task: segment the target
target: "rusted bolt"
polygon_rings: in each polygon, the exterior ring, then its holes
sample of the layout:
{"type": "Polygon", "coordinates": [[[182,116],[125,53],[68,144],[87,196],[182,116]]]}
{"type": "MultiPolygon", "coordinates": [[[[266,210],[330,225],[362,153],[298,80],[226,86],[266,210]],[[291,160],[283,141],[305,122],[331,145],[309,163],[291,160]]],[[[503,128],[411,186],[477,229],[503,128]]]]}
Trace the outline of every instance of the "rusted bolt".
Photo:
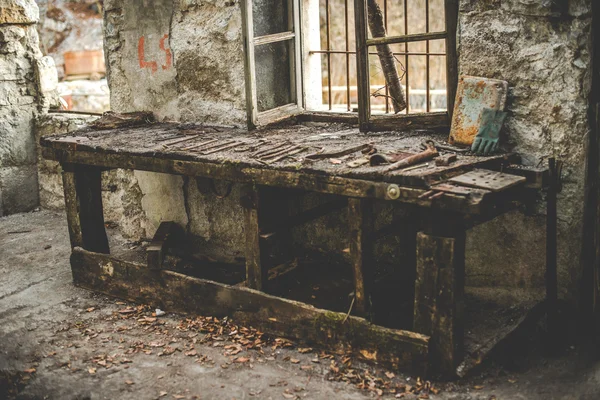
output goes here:
{"type": "Polygon", "coordinates": [[[400,196],[400,189],[397,184],[392,184],[388,186],[387,191],[387,195],[389,199],[394,200],[398,199],[400,196]]]}

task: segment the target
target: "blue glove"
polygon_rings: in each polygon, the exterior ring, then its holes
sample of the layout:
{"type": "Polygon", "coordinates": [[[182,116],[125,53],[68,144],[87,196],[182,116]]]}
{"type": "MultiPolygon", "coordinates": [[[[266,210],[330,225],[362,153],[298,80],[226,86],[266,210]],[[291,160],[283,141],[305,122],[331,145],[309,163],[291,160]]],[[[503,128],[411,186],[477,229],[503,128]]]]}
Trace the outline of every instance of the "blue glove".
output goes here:
{"type": "Polygon", "coordinates": [[[498,149],[500,132],[503,124],[507,114],[508,113],[488,108],[484,108],[482,111],[480,127],[471,148],[472,152],[479,155],[488,155],[494,152],[498,149]]]}

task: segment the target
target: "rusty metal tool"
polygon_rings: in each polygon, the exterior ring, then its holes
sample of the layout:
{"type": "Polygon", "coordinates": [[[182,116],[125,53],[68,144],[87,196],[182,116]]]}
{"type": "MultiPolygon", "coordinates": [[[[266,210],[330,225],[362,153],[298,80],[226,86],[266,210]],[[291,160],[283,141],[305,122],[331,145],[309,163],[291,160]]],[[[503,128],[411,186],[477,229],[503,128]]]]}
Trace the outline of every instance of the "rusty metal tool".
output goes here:
{"type": "Polygon", "coordinates": [[[299,147],[294,150],[290,151],[285,154],[283,154],[273,159],[268,162],[270,164],[280,161],[286,158],[291,156],[308,150],[308,147],[301,147],[297,146],[299,147]]]}
{"type": "Polygon", "coordinates": [[[210,146],[199,151],[199,153],[204,155],[208,154],[212,154],[228,148],[232,145],[235,144],[240,144],[241,142],[234,140],[230,140],[216,145],[210,146]]]}
{"type": "Polygon", "coordinates": [[[373,144],[362,144],[364,145],[355,146],[338,151],[331,152],[315,153],[307,156],[305,159],[316,160],[341,157],[347,155],[352,154],[359,151],[364,152],[370,152],[373,148],[373,144]]]}
{"type": "Polygon", "coordinates": [[[285,154],[290,151],[294,150],[300,147],[300,146],[292,144],[288,145],[275,151],[270,152],[260,156],[259,158],[266,161],[266,160],[277,157],[281,155],[285,154]]]}
{"type": "Polygon", "coordinates": [[[242,142],[235,142],[237,143],[232,143],[228,145],[224,145],[224,146],[211,149],[212,150],[202,152],[201,154],[206,155],[212,154],[223,151],[232,149],[240,146],[245,144],[242,142]]]}
{"type": "Polygon", "coordinates": [[[219,141],[219,139],[213,139],[197,144],[183,148],[182,150],[190,150],[206,146],[214,143],[219,141]]]}
{"type": "Polygon", "coordinates": [[[200,137],[200,135],[191,135],[186,137],[170,142],[162,144],[165,146],[173,146],[173,145],[188,141],[196,139],[200,137]]]}
{"type": "Polygon", "coordinates": [[[228,141],[214,143],[199,149],[196,149],[193,151],[198,152],[203,152],[231,144],[232,144],[238,141],[235,140],[226,140],[228,141]]]}
{"type": "Polygon", "coordinates": [[[168,141],[182,137],[184,135],[177,133],[179,134],[173,134],[166,137],[160,138],[155,140],[155,142],[161,142],[168,141]]]}
{"type": "Polygon", "coordinates": [[[347,165],[350,168],[356,168],[365,165],[369,164],[370,159],[367,157],[362,157],[364,158],[359,158],[359,159],[348,162],[347,165]]]}
{"type": "Polygon", "coordinates": [[[406,168],[423,162],[428,161],[433,159],[439,155],[438,151],[432,143],[427,143],[427,149],[420,153],[410,156],[399,161],[385,168],[382,172],[391,172],[397,170],[406,168]]]}
{"type": "Polygon", "coordinates": [[[440,143],[432,140],[426,140],[421,143],[421,148],[425,150],[428,146],[428,144],[433,144],[437,150],[450,151],[450,152],[459,153],[466,153],[470,151],[472,149],[468,148],[465,148],[457,147],[440,143]]]}
{"type": "Polygon", "coordinates": [[[419,199],[432,200],[445,196],[445,192],[433,189],[424,193],[418,197],[419,199]]]}
{"type": "Polygon", "coordinates": [[[285,142],[278,144],[273,147],[255,152],[251,156],[255,158],[259,158],[273,151],[279,150],[280,149],[291,144],[290,142],[285,141],[285,142]]]}
{"type": "Polygon", "coordinates": [[[455,154],[446,154],[435,159],[435,165],[438,166],[448,166],[452,163],[456,161],[457,161],[457,155],[455,154]]]}

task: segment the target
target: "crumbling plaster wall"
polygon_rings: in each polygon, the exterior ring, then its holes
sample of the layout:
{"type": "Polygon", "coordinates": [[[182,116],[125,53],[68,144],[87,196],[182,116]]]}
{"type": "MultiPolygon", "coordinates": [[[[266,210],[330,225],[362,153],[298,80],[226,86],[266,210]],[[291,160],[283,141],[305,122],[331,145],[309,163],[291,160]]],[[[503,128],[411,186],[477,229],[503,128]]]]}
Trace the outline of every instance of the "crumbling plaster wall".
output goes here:
{"type": "MultiPolygon", "coordinates": [[[[559,281],[563,290],[576,297],[576,287],[579,276],[583,218],[585,165],[587,136],[590,132],[587,113],[591,82],[591,0],[549,1],[509,0],[462,0],[460,4],[459,39],[459,69],[462,74],[493,77],[508,80],[510,88],[508,106],[509,116],[504,131],[512,149],[526,156],[525,162],[531,165],[547,165],[545,158],[554,156],[564,161],[564,186],[559,198],[558,209],[559,215],[558,230],[559,281]]],[[[517,286],[543,285],[545,258],[545,224],[544,209],[539,207],[538,216],[526,217],[517,213],[512,213],[474,230],[469,241],[471,253],[470,264],[478,266],[478,276],[472,276],[471,283],[503,284],[507,280],[517,286]]]]}
{"type": "Polygon", "coordinates": [[[38,37],[35,25],[38,20],[38,9],[34,0],[0,0],[0,215],[28,211],[38,205],[36,145],[34,139],[34,118],[46,109],[56,98],[57,75],[52,59],[42,56],[38,46],[38,37]]]}
{"type": "MultiPolygon", "coordinates": [[[[506,130],[510,146],[527,154],[525,162],[536,165],[543,156],[556,155],[565,161],[565,183],[559,206],[559,262],[561,285],[564,290],[572,288],[578,275],[583,199],[585,145],[588,126],[586,117],[589,86],[590,8],[591,0],[570,0],[568,12],[558,15],[544,2],[524,0],[462,0],[460,4],[459,61],[461,73],[506,79],[511,87],[508,109],[510,113],[506,130]]],[[[114,0],[105,1],[105,46],[112,96],[111,101],[114,111],[152,110],[161,118],[185,121],[243,124],[245,119],[241,23],[239,2],[219,0],[161,0],[154,5],[154,11],[145,8],[146,0],[130,1],[126,6],[114,0]],[[168,48],[173,58],[171,67],[165,60],[166,51],[156,44],[168,34],[168,48]],[[140,58],[139,39],[146,37],[144,57],[140,58]]],[[[143,212],[130,214],[131,219],[145,220],[146,235],[151,235],[161,219],[173,219],[183,224],[206,244],[206,250],[227,261],[242,257],[242,213],[237,201],[239,194],[237,186],[226,200],[218,200],[203,181],[145,173],[129,173],[131,185],[139,187],[143,212]]],[[[540,288],[543,284],[545,221],[541,205],[534,216],[512,213],[475,229],[469,235],[468,248],[469,283],[474,285],[540,288]]],[[[323,247],[340,252],[345,248],[343,218],[342,212],[297,233],[296,238],[303,239],[309,247],[323,247]]],[[[379,246],[380,252],[392,257],[402,257],[396,250],[402,247],[399,241],[391,240],[379,246]]],[[[394,211],[378,204],[380,223],[390,219],[394,211]]],[[[318,195],[308,201],[319,202],[318,195]]]]}

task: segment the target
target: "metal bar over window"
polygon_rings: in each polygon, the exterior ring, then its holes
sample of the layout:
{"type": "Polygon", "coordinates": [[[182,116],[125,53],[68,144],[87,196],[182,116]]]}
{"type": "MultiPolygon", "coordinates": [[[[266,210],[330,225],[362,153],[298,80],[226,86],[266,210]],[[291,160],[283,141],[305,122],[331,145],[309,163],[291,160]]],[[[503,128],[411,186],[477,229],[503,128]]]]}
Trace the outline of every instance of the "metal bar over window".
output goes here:
{"type": "MultiPolygon", "coordinates": [[[[376,123],[385,121],[388,125],[393,117],[389,115],[390,110],[387,87],[385,109],[387,116],[379,115],[371,116],[371,94],[369,68],[369,55],[378,54],[370,48],[382,44],[404,44],[403,50],[392,52],[396,56],[403,56],[404,64],[404,82],[407,105],[406,114],[411,114],[411,92],[419,96],[425,95],[426,99],[424,109],[433,117],[439,118],[447,122],[449,113],[432,113],[432,96],[439,96],[438,90],[432,90],[432,56],[446,57],[447,63],[447,100],[449,107],[454,103],[452,98],[456,92],[457,75],[456,50],[456,31],[458,15],[458,0],[445,0],[444,9],[446,18],[444,31],[431,31],[431,0],[424,0],[425,10],[425,32],[411,33],[409,29],[408,0],[402,1],[404,34],[377,38],[368,38],[368,21],[367,0],[355,0],[355,8],[357,71],[358,78],[357,87],[358,92],[359,120],[361,130],[368,130],[375,128],[376,123]],[[411,87],[411,56],[425,56],[425,88],[418,87],[413,91],[411,87]],[[431,41],[444,40],[446,44],[446,51],[431,52],[432,46],[431,41]],[[425,44],[425,51],[410,51],[410,43],[421,42],[425,44]]],[[[388,32],[388,23],[389,5],[387,0],[383,0],[384,21],[388,32]]],[[[328,55],[337,53],[349,54],[345,52],[328,51],[328,55]]],[[[320,53],[316,51],[310,53],[320,53]]]]}

